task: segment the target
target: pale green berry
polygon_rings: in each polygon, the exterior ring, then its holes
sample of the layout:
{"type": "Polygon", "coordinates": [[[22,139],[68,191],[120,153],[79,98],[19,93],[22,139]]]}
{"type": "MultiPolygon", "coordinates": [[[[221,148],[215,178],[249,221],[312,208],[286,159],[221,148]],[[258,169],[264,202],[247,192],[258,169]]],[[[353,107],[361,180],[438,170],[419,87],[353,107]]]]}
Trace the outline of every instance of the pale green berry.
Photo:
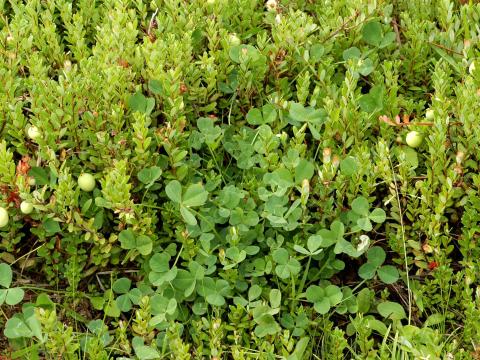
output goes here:
{"type": "Polygon", "coordinates": [[[9,217],[8,213],[6,209],[2,207],[0,207],[0,228],[1,228],[5,227],[8,223],[9,221],[9,217]]]}
{"type": "Polygon", "coordinates": [[[229,34],[228,39],[229,44],[232,46],[237,46],[241,44],[241,41],[236,34],[232,33],[234,34],[229,34]]]}
{"type": "Polygon", "coordinates": [[[78,180],[78,184],[81,190],[88,192],[92,191],[95,187],[96,183],[94,178],[91,174],[87,173],[83,173],[79,176],[78,180]]]}
{"type": "Polygon", "coordinates": [[[434,118],[434,110],[432,109],[427,109],[425,115],[426,119],[430,121],[432,121],[434,118]]]}
{"type": "Polygon", "coordinates": [[[20,209],[23,214],[28,214],[32,213],[33,209],[34,209],[33,204],[27,201],[23,201],[20,205],[20,209]]]}
{"type": "Polygon", "coordinates": [[[423,138],[421,134],[419,132],[415,131],[412,131],[408,133],[406,137],[406,142],[410,147],[415,148],[421,145],[423,138]]]}
{"type": "Polygon", "coordinates": [[[36,126],[32,125],[27,129],[27,134],[30,139],[35,141],[37,139],[41,136],[41,132],[40,131],[36,126]]]}

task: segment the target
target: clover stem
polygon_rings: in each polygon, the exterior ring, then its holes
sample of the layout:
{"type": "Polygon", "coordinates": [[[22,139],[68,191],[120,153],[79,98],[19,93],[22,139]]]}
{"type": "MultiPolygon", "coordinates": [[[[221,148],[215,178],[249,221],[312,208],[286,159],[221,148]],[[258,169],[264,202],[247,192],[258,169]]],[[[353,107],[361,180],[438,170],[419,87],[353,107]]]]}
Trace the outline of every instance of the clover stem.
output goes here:
{"type": "Polygon", "coordinates": [[[354,292],[361,286],[366,282],[366,279],[364,279],[352,289],[352,295],[351,295],[347,297],[342,299],[337,305],[337,306],[343,302],[351,298],[352,297],[354,297],[354,292]]]}
{"type": "Polygon", "coordinates": [[[215,228],[215,224],[210,221],[197,211],[193,209],[190,208],[191,211],[196,215],[202,219],[210,225],[213,225],[212,228],[213,233],[217,236],[219,240],[223,240],[222,239],[220,235],[215,228]]]}
{"type": "Polygon", "coordinates": [[[175,267],[182,252],[184,247],[183,243],[177,255],[173,265],[172,268],[175,267]]]}
{"type": "Polygon", "coordinates": [[[226,184],[226,182],[221,169],[218,163],[215,155],[213,151],[210,146],[210,145],[207,144],[207,146],[211,154],[213,160],[217,169],[218,170],[224,184],[226,184]]]}
{"type": "Polygon", "coordinates": [[[52,289],[44,288],[40,287],[36,287],[30,286],[26,285],[28,286],[21,286],[22,289],[24,289],[38,291],[56,293],[60,293],[65,294],[70,293],[70,292],[62,290],[52,289]]]}
{"type": "Polygon", "coordinates": [[[292,274],[291,276],[292,290],[291,296],[293,300],[293,301],[290,302],[290,312],[293,313],[294,311],[294,307],[296,295],[295,288],[295,278],[292,274]]]}
{"type": "Polygon", "coordinates": [[[311,263],[311,255],[310,257],[309,255],[308,260],[302,279],[302,280],[299,287],[298,292],[299,293],[301,294],[303,291],[308,274],[310,265],[311,263]]]}
{"type": "Polygon", "coordinates": [[[5,318],[6,321],[8,321],[8,317],[7,316],[1,308],[0,306],[0,311],[5,318]]]}
{"type": "MultiPolygon", "coordinates": [[[[321,274],[322,271],[324,270],[328,263],[326,262],[325,262],[314,277],[312,278],[314,279],[321,274]]],[[[315,280],[313,280],[309,282],[309,284],[313,281],[315,280]]]]}

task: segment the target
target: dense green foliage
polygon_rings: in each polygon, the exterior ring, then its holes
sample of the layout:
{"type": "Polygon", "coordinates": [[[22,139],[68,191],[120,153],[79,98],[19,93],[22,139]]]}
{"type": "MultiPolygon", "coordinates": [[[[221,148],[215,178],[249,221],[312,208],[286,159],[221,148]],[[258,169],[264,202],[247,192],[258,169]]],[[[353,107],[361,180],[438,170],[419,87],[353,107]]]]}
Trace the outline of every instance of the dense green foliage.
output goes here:
{"type": "Polygon", "coordinates": [[[0,0],[0,254],[1,354],[22,359],[291,359],[477,359],[480,355],[480,248],[477,241],[480,235],[480,125],[480,65],[473,65],[480,48],[480,6],[447,0],[267,0],[154,0],[150,1],[118,0],[0,0]]]}

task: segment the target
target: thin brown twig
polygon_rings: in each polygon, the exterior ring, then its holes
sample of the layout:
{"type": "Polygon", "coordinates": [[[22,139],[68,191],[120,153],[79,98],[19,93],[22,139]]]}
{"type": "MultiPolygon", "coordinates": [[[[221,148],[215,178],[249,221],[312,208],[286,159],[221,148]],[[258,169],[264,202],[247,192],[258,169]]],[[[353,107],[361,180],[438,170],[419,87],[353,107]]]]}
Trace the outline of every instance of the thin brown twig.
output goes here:
{"type": "Polygon", "coordinates": [[[346,30],[346,26],[352,21],[356,19],[360,14],[360,11],[357,10],[354,15],[353,15],[346,20],[342,25],[341,27],[336,30],[323,40],[323,42],[325,42],[327,41],[338,34],[339,33],[344,30],[346,30]]]}
{"type": "Polygon", "coordinates": [[[391,23],[393,27],[394,31],[396,35],[396,40],[399,46],[401,46],[402,45],[401,38],[397,21],[396,19],[392,19],[391,23]]]}
{"type": "Polygon", "coordinates": [[[429,44],[444,50],[451,53],[461,56],[463,56],[463,54],[452,49],[446,47],[440,44],[432,42],[428,42],[429,44]]]}
{"type": "Polygon", "coordinates": [[[394,126],[400,127],[405,126],[432,126],[435,124],[431,122],[413,122],[407,121],[401,122],[400,118],[398,115],[395,120],[395,121],[391,120],[388,116],[384,115],[380,115],[378,119],[383,122],[389,125],[394,126]]]}
{"type": "Polygon", "coordinates": [[[128,269],[124,270],[108,271],[103,271],[95,273],[98,275],[109,275],[115,273],[135,273],[141,271],[137,269],[128,269]]]}
{"type": "Polygon", "coordinates": [[[396,35],[396,40],[398,44],[399,48],[402,45],[400,33],[398,23],[398,18],[397,5],[398,5],[396,0],[394,0],[393,3],[393,7],[392,12],[393,14],[391,23],[393,27],[394,31],[396,35]]]}

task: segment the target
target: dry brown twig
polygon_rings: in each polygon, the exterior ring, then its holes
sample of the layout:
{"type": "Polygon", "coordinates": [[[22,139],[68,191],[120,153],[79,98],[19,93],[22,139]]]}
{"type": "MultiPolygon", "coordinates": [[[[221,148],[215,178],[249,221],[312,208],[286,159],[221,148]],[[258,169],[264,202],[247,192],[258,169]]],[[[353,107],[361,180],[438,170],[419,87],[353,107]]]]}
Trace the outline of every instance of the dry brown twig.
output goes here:
{"type": "Polygon", "coordinates": [[[360,15],[360,12],[357,10],[355,13],[344,22],[343,22],[342,26],[333,32],[327,37],[322,41],[325,42],[327,41],[338,34],[339,33],[344,30],[347,30],[347,25],[354,20],[360,15]]]}
{"type": "Polygon", "coordinates": [[[400,127],[403,126],[408,126],[412,125],[419,126],[433,126],[433,122],[413,122],[415,123],[410,122],[410,117],[408,114],[404,114],[402,118],[402,120],[398,114],[395,118],[395,121],[391,120],[388,116],[384,115],[379,116],[379,120],[388,124],[388,125],[400,127]]]}

